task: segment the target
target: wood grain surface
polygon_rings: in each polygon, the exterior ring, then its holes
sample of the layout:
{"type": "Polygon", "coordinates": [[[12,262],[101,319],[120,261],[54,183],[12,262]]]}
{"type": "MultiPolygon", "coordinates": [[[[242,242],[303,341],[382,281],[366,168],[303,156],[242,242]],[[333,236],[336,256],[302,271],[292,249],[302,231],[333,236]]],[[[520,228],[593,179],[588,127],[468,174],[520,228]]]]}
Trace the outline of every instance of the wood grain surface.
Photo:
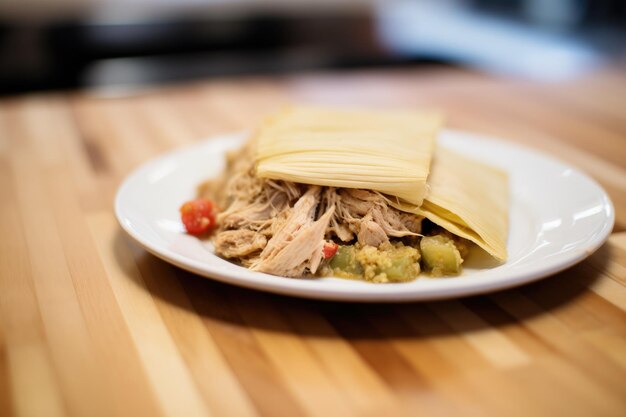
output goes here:
{"type": "Polygon", "coordinates": [[[0,416],[396,416],[626,416],[626,71],[613,66],[570,81],[547,84],[490,77],[454,69],[426,68],[211,80],[127,93],[95,91],[29,95],[0,99],[0,416]],[[132,168],[158,154],[221,132],[250,128],[275,108],[292,101],[390,106],[435,106],[447,112],[449,126],[494,135],[544,151],[584,170],[605,187],[616,206],[616,226],[608,242],[588,260],[549,279],[513,290],[457,300],[410,304],[347,304],[310,301],[255,292],[217,283],[177,269],[139,249],[124,236],[113,215],[112,202],[117,187],[132,168]]]}

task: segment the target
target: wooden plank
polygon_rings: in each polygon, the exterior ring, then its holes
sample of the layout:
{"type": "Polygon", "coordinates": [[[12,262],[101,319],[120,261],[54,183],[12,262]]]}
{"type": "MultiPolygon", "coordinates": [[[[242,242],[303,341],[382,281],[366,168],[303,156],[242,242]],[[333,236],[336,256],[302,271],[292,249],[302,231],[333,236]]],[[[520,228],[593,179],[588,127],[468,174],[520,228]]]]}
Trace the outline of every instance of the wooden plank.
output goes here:
{"type": "MultiPolygon", "coordinates": [[[[368,319],[386,342],[391,344],[393,348],[411,367],[417,374],[425,380],[432,392],[427,395],[410,395],[406,401],[410,404],[414,401],[418,403],[414,408],[423,409],[425,403],[430,406],[426,414],[437,415],[478,416],[487,415],[486,410],[491,408],[488,404],[477,405],[473,388],[462,380],[463,370],[457,367],[446,358],[445,352],[439,349],[442,343],[431,343],[439,336],[426,337],[417,326],[411,326],[405,318],[404,311],[408,309],[404,306],[397,309],[389,309],[388,313],[377,309],[368,319]]],[[[431,321],[431,317],[426,315],[417,320],[431,321]]],[[[440,327],[443,332],[453,330],[440,327]]],[[[442,333],[441,337],[446,338],[442,333]]]]}
{"type": "Polygon", "coordinates": [[[377,415],[394,408],[394,394],[379,376],[362,359],[346,340],[340,337],[334,328],[319,313],[317,305],[276,298],[276,302],[280,311],[289,311],[286,320],[303,339],[310,348],[325,370],[337,384],[359,414],[377,415]],[[347,368],[351,372],[344,372],[347,368]]]}
{"type": "Polygon", "coordinates": [[[6,343],[6,337],[3,333],[2,327],[0,324],[0,415],[12,415],[13,411],[12,412],[11,390],[9,378],[9,360],[8,356],[9,354],[6,343]]]}
{"type": "Polygon", "coordinates": [[[491,366],[490,362],[476,350],[471,348],[467,341],[457,337],[446,337],[450,334],[454,334],[453,329],[436,315],[431,313],[432,305],[441,302],[436,302],[423,305],[413,305],[409,307],[403,307],[399,310],[402,317],[405,321],[423,337],[427,337],[431,345],[453,366],[465,374],[488,368],[491,366]]]}
{"type": "Polygon", "coordinates": [[[97,363],[107,364],[102,369],[104,375],[101,384],[110,390],[108,399],[114,408],[116,415],[156,416],[161,414],[152,390],[140,361],[138,353],[110,283],[109,278],[93,241],[78,200],[79,198],[68,185],[71,181],[67,172],[63,170],[56,170],[46,177],[44,184],[55,198],[51,200],[51,205],[59,231],[66,259],[83,316],[88,328],[97,358],[97,363]]]}
{"type": "Polygon", "coordinates": [[[215,339],[222,352],[236,376],[249,395],[260,415],[291,416],[300,416],[305,415],[304,409],[291,395],[284,380],[274,367],[259,345],[252,333],[236,310],[224,287],[220,284],[209,282],[203,279],[177,270],[177,275],[181,278],[186,293],[208,330],[215,339]]]}
{"type": "Polygon", "coordinates": [[[109,278],[118,303],[121,309],[139,354],[140,359],[164,414],[171,416],[202,416],[209,415],[209,410],[204,402],[189,370],[186,366],[169,333],[139,272],[125,241],[116,238],[119,229],[117,223],[111,214],[105,212],[88,216],[88,224],[109,278]]]}
{"type": "MultiPolygon", "coordinates": [[[[405,356],[403,352],[397,350],[393,344],[389,343],[396,334],[392,332],[402,325],[396,319],[391,321],[385,319],[384,309],[377,306],[368,306],[360,305],[347,309],[339,307],[325,312],[325,317],[328,322],[335,327],[340,335],[349,341],[353,348],[361,357],[367,365],[373,369],[394,393],[400,404],[407,408],[409,415],[433,415],[438,416],[449,415],[451,411],[459,412],[458,404],[442,400],[442,395],[432,390],[431,381],[417,369],[411,366],[412,358],[405,356]]],[[[402,329],[407,332],[407,326],[402,329]]]]}
{"type": "Polygon", "coordinates": [[[211,411],[216,415],[254,416],[256,413],[250,401],[226,362],[216,342],[207,330],[184,292],[170,266],[154,258],[132,244],[131,250],[146,287],[150,292],[165,324],[173,340],[211,411]]]}
{"type": "Polygon", "coordinates": [[[2,331],[4,358],[6,365],[4,378],[9,386],[9,397],[5,401],[18,416],[61,416],[66,414],[63,394],[58,384],[57,375],[51,360],[44,334],[42,320],[32,281],[33,277],[29,262],[27,249],[13,187],[13,180],[9,164],[4,158],[0,158],[0,282],[2,290],[0,298],[0,325],[2,331]],[[31,401],[36,396],[39,401],[31,401]]]}
{"type": "Polygon", "coordinates": [[[28,253],[33,277],[33,283],[47,339],[71,415],[111,415],[110,402],[106,401],[106,395],[100,395],[101,389],[99,382],[102,376],[100,368],[92,366],[96,361],[87,329],[77,299],[54,217],[50,211],[40,209],[47,206],[48,199],[53,198],[45,187],[46,172],[37,169],[35,160],[26,152],[15,152],[10,162],[14,180],[14,186],[28,253]]]}
{"type": "Polygon", "coordinates": [[[281,315],[264,296],[247,292],[237,294],[239,301],[236,305],[237,310],[244,321],[251,330],[260,347],[284,380],[289,391],[310,415],[319,414],[333,416],[349,415],[354,412],[342,398],[335,382],[323,369],[317,359],[299,337],[290,334],[291,330],[281,315]]]}
{"type": "Polygon", "coordinates": [[[502,308],[520,320],[521,324],[562,356],[586,373],[587,378],[603,386],[605,390],[617,393],[622,392],[622,387],[618,382],[621,377],[618,369],[611,359],[603,355],[582,339],[578,337],[576,332],[570,329],[551,312],[555,307],[544,305],[543,308],[516,291],[506,291],[493,296],[494,301],[502,308]]]}
{"type": "Polygon", "coordinates": [[[61,416],[68,415],[65,410],[65,405],[61,397],[63,388],[58,385],[56,376],[51,364],[51,359],[44,344],[21,344],[13,349],[9,349],[8,353],[9,371],[11,378],[12,393],[15,411],[15,415],[27,417],[51,416],[61,416]]]}
{"type": "Polygon", "coordinates": [[[626,287],[626,233],[615,233],[610,236],[607,243],[600,248],[597,252],[588,259],[587,264],[591,267],[622,285],[626,287]]]}
{"type": "Polygon", "coordinates": [[[478,316],[458,302],[454,301],[448,301],[444,303],[437,303],[431,304],[437,315],[441,318],[453,329],[460,333],[463,332],[463,338],[477,351],[494,366],[502,368],[509,368],[524,365],[530,362],[529,356],[521,349],[500,332],[492,328],[478,316]]]}

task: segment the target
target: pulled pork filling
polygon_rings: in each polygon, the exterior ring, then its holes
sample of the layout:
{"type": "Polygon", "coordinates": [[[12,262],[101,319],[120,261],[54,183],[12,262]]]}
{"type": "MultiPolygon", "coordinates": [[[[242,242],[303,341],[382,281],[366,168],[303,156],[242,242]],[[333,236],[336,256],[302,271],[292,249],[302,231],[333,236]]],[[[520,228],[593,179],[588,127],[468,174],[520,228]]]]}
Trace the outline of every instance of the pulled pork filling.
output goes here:
{"type": "Polygon", "coordinates": [[[253,270],[282,276],[297,277],[319,274],[324,256],[323,248],[326,243],[333,241],[341,243],[357,243],[362,246],[378,247],[394,238],[420,235],[422,217],[402,212],[388,205],[384,197],[376,192],[358,189],[326,187],[259,178],[255,176],[251,145],[228,156],[226,169],[221,177],[202,184],[198,191],[200,197],[210,198],[217,203],[221,210],[217,218],[218,227],[213,238],[216,254],[237,262],[253,270]]]}

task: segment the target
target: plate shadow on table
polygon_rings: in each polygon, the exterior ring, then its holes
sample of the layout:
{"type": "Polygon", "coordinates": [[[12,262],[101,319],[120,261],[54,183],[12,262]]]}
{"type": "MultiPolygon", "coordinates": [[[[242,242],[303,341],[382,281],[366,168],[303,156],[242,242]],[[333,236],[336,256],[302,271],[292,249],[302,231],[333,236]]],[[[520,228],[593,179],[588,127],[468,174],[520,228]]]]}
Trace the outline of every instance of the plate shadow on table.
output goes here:
{"type": "Polygon", "coordinates": [[[255,329],[317,337],[341,337],[351,340],[370,340],[400,338],[422,338],[452,335],[492,328],[504,328],[535,317],[565,308],[587,293],[587,288],[602,276],[608,254],[608,246],[603,246],[590,259],[551,277],[524,286],[489,294],[449,300],[407,303],[352,303],[313,300],[277,295],[238,287],[211,280],[180,269],[148,253],[131,242],[119,231],[113,244],[118,261],[125,268],[126,276],[151,293],[160,309],[176,308],[187,310],[201,318],[210,330],[216,326],[245,329],[255,329]],[[139,274],[119,258],[127,248],[131,249],[139,274]]]}

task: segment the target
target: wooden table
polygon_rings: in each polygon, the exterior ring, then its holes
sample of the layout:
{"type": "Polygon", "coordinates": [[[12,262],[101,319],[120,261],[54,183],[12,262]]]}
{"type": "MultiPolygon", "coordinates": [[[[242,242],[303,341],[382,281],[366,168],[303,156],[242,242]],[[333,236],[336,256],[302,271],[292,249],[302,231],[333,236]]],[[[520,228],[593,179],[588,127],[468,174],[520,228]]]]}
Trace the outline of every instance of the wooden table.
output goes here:
{"type": "Polygon", "coordinates": [[[414,415],[437,416],[626,416],[626,72],[619,68],[602,69],[576,80],[553,84],[494,78],[453,69],[417,68],[398,70],[308,74],[284,77],[223,79],[150,90],[127,96],[106,96],[97,92],[38,94],[0,100],[0,416],[189,416],[414,415]],[[608,243],[586,261],[550,279],[513,290],[459,300],[401,305],[344,304],[287,298],[224,285],[181,271],[139,249],[122,234],[111,209],[116,187],[130,170],[155,155],[221,132],[250,128],[279,105],[293,100],[307,102],[437,106],[448,112],[449,126],[496,135],[534,147],[576,165],[597,179],[612,196],[618,218],[608,243]]]}

